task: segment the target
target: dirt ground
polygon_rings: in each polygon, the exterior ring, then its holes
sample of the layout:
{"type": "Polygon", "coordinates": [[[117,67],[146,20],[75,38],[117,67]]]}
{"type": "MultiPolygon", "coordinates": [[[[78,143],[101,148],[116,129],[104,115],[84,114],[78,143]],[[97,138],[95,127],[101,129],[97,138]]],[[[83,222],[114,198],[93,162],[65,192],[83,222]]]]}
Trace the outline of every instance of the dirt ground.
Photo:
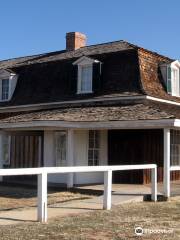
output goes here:
{"type": "Polygon", "coordinates": [[[46,224],[36,223],[29,223],[16,225],[0,226],[0,240],[39,240],[41,239],[46,240],[53,239],[51,240],[70,239],[74,240],[79,239],[89,239],[105,240],[109,239],[112,240],[121,239],[125,240],[132,239],[171,240],[176,240],[180,239],[180,198],[174,198],[168,202],[159,202],[155,203],[149,202],[135,203],[123,204],[115,207],[110,211],[96,211],[89,213],[72,216],[58,218],[51,220],[46,224]],[[160,232],[153,233],[147,232],[140,237],[136,236],[135,231],[135,227],[141,227],[145,230],[154,231],[162,231],[160,232]],[[166,230],[166,233],[162,232],[166,230]]]}

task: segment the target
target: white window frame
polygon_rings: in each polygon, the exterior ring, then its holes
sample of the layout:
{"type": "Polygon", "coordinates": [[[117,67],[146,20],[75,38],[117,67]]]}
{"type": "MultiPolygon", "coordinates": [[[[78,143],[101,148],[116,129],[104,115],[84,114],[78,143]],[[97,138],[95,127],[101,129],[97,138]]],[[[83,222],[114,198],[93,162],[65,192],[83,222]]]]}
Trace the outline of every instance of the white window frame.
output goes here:
{"type": "Polygon", "coordinates": [[[61,130],[63,131],[56,131],[55,134],[55,164],[57,167],[66,166],[67,166],[67,131],[61,130]],[[57,140],[58,142],[58,137],[62,135],[63,134],[64,134],[66,138],[65,149],[64,148],[65,154],[65,159],[60,159],[59,157],[61,156],[58,156],[58,148],[57,150],[58,145],[57,140]]]}
{"type": "Polygon", "coordinates": [[[2,79],[1,82],[2,85],[1,90],[1,99],[2,101],[6,101],[9,100],[10,88],[10,82],[9,78],[5,78],[7,79],[2,79]],[[8,81],[8,86],[5,86],[6,87],[3,89],[3,85],[4,81],[8,81]],[[7,94],[7,97],[3,98],[4,94],[6,96],[7,94]],[[7,90],[7,91],[2,92],[4,91],[3,90],[7,90]],[[7,89],[6,88],[7,87],[7,89]]]}
{"type": "Polygon", "coordinates": [[[171,63],[172,64],[167,65],[167,85],[170,80],[171,83],[171,92],[167,92],[173,96],[180,97],[180,62],[177,60],[171,63]],[[168,72],[168,68],[172,69],[171,70],[171,78],[169,78],[168,72]]]}
{"type": "Polygon", "coordinates": [[[73,63],[73,65],[77,65],[78,67],[78,77],[77,90],[77,94],[82,94],[93,93],[93,63],[97,63],[100,61],[93,59],[89,58],[89,57],[84,56],[80,58],[73,63]],[[91,76],[90,89],[86,91],[82,91],[82,71],[83,67],[90,67],[91,69],[91,76]]]}
{"type": "Polygon", "coordinates": [[[6,70],[0,70],[0,102],[6,102],[11,100],[9,99],[11,99],[15,89],[17,82],[18,75],[12,72],[10,72],[6,70]],[[2,81],[6,79],[10,80],[9,81],[9,87],[8,98],[6,99],[2,99],[2,81]]]}
{"type": "Polygon", "coordinates": [[[89,130],[88,135],[88,166],[99,166],[100,164],[100,152],[101,140],[100,142],[101,135],[99,130],[89,130]],[[92,148],[90,145],[90,133],[94,134],[93,135],[93,142],[94,146],[92,148]],[[98,157],[96,160],[95,157],[95,151],[98,152],[98,157]],[[89,158],[90,154],[89,153],[91,150],[93,154],[91,159],[89,158]],[[95,146],[95,142],[98,141],[98,146],[95,146]],[[96,136],[98,136],[98,139],[96,139],[96,136]],[[92,164],[89,163],[92,162],[92,164]],[[97,165],[96,163],[97,160],[97,165]]]}

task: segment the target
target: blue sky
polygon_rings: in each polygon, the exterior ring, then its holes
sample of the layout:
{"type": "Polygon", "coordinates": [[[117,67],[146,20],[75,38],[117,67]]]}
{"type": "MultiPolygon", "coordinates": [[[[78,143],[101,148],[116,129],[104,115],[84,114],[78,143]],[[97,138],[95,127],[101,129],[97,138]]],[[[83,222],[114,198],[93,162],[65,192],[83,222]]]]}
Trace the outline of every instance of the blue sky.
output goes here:
{"type": "Polygon", "coordinates": [[[1,30],[0,45],[0,59],[6,59],[15,57],[65,49],[65,36],[66,32],[75,31],[79,31],[85,33],[88,38],[88,45],[105,42],[123,39],[173,58],[180,59],[180,29],[179,25],[180,19],[180,0],[93,0],[89,1],[81,0],[31,0],[27,1],[23,0],[0,0],[0,26],[1,30]]]}

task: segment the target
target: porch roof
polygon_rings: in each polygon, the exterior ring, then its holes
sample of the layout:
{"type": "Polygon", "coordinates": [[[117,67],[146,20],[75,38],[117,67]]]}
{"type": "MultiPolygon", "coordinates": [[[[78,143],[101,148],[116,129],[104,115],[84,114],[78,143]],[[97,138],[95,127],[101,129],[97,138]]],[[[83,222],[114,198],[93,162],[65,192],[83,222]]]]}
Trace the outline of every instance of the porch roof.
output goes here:
{"type": "Polygon", "coordinates": [[[62,108],[29,112],[10,113],[5,115],[1,114],[0,117],[0,128],[7,128],[28,126],[56,126],[56,122],[58,127],[64,124],[69,123],[78,125],[78,126],[89,123],[96,123],[100,126],[101,123],[112,123],[116,124],[119,122],[135,122],[161,121],[165,121],[169,120],[180,119],[180,107],[167,104],[164,104],[151,101],[144,101],[140,103],[134,103],[118,106],[114,106],[80,107],[62,108]]]}

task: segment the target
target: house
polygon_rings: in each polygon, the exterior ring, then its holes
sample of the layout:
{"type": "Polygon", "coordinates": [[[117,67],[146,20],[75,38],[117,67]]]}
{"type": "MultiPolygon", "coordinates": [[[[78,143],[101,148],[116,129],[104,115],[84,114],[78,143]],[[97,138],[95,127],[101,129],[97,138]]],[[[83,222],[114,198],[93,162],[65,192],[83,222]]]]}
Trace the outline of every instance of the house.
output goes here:
{"type": "MultiPolygon", "coordinates": [[[[158,181],[163,181],[169,174],[168,170],[170,165],[180,165],[180,66],[180,62],[124,41],[119,41],[86,46],[86,35],[76,32],[66,33],[66,49],[61,51],[0,61],[0,160],[1,168],[16,168],[50,166],[61,166],[110,165],[156,163],[158,167],[158,181]]],[[[54,183],[63,183],[68,185],[100,183],[104,180],[102,173],[78,173],[74,174],[70,174],[50,176],[48,181],[54,183]]],[[[150,183],[150,173],[148,169],[143,171],[115,172],[113,176],[113,183],[150,183]]],[[[173,172],[171,180],[180,180],[180,172],[173,172]]],[[[4,181],[9,180],[4,177],[4,181]]]]}

